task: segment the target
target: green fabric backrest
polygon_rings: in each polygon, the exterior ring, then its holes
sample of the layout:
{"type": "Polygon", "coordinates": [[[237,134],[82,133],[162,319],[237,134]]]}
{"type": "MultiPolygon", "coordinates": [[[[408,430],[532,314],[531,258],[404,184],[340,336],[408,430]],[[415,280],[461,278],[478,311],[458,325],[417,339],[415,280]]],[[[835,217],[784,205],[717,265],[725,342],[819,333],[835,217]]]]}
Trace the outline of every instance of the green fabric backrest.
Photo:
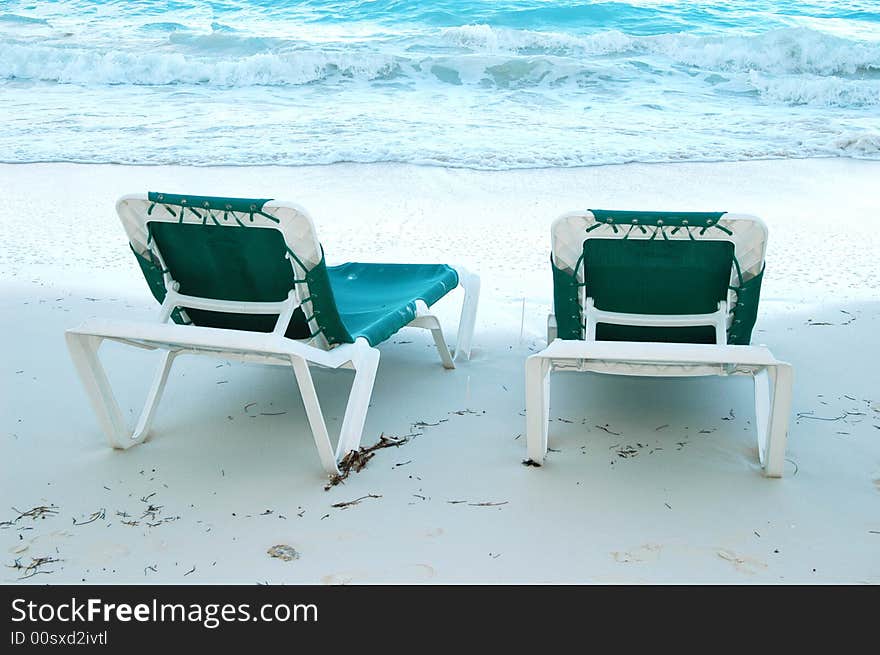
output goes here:
{"type": "Polygon", "coordinates": [[[286,246],[282,234],[277,230],[269,228],[206,225],[148,221],[148,229],[174,279],[180,284],[180,293],[206,298],[237,301],[264,302],[279,302],[285,300],[294,283],[294,273],[286,254],[286,246]]]}
{"type": "MultiPolygon", "coordinates": [[[[725,212],[646,212],[591,210],[597,221],[595,227],[606,224],[623,237],[632,228],[648,234],[657,229],[652,239],[585,239],[583,255],[586,296],[593,297],[597,307],[608,311],[655,314],[708,313],[716,310],[718,301],[727,298],[732,268],[736,263],[733,243],[720,239],[665,239],[663,231],[669,230],[672,235],[682,229],[695,229],[701,236],[708,230],[716,230],[731,235],[730,229],[717,223],[725,212]]],[[[579,299],[581,290],[576,274],[557,268],[551,256],[554,290],[554,308],[559,338],[573,340],[584,339],[584,323],[579,299]]],[[[715,335],[712,327],[652,328],[600,324],[597,328],[597,340],[609,340],[714,343],[715,335]]],[[[727,335],[728,344],[748,345],[756,322],[763,271],[735,287],[736,301],[731,308],[733,319],[727,335]]]]}
{"type": "MultiPolygon", "coordinates": [[[[294,285],[294,272],[286,255],[287,249],[282,235],[278,230],[267,228],[147,221],[148,229],[174,280],[179,283],[181,294],[221,300],[259,302],[283,302],[294,285]]],[[[195,325],[262,332],[272,332],[277,316],[224,313],[188,308],[186,313],[195,325]]],[[[294,318],[288,331],[292,338],[305,338],[310,334],[301,310],[294,318]]]]}
{"type": "MultiPolygon", "coordinates": [[[[268,199],[201,196],[148,192],[148,199],[153,203],[147,213],[149,217],[162,208],[180,221],[147,220],[147,228],[173,279],[179,283],[181,293],[206,298],[251,302],[282,302],[297,282],[305,282],[313,317],[306,317],[301,307],[295,310],[285,336],[294,339],[304,339],[315,336],[309,324],[312,318],[329,344],[350,343],[354,340],[342,321],[333,294],[324,258],[306,272],[278,229],[250,225],[253,215],[259,215],[278,224],[279,219],[263,211],[268,199]],[[210,211],[219,212],[225,219],[232,215],[240,225],[209,223],[210,211]],[[201,224],[181,221],[185,211],[203,220],[201,224]],[[288,256],[298,263],[294,269],[288,256]]],[[[178,307],[171,315],[175,323],[191,323],[201,326],[264,332],[272,332],[278,316],[227,313],[185,308],[185,316],[178,307]]],[[[149,252],[146,256],[132,249],[153,295],[160,304],[166,297],[164,277],[158,261],[149,252]]]]}
{"type": "MultiPolygon", "coordinates": [[[[734,245],[728,241],[587,239],[584,244],[584,264],[587,295],[593,298],[597,309],[615,312],[650,314],[704,314],[716,311],[718,302],[726,299],[730,278],[734,245]]],[[[698,326],[679,328],[659,328],[598,324],[597,340],[612,340],[711,343],[715,341],[714,327],[698,326]]]]}
{"type": "Polygon", "coordinates": [[[718,302],[726,299],[731,273],[734,245],[727,241],[587,239],[584,244],[585,281],[589,296],[593,298],[597,307],[602,310],[617,312],[656,314],[675,314],[708,313],[716,311],[718,302]]]}

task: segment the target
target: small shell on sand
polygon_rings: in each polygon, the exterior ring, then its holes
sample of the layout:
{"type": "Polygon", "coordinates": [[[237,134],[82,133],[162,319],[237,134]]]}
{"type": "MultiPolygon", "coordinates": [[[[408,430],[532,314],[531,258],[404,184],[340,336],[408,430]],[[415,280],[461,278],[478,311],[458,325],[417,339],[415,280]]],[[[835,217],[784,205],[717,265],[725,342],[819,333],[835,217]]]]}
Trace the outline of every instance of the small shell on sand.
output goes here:
{"type": "Polygon", "coordinates": [[[280,559],[284,561],[289,561],[299,559],[300,555],[293,547],[283,544],[271,546],[267,551],[267,554],[271,557],[280,559]]]}

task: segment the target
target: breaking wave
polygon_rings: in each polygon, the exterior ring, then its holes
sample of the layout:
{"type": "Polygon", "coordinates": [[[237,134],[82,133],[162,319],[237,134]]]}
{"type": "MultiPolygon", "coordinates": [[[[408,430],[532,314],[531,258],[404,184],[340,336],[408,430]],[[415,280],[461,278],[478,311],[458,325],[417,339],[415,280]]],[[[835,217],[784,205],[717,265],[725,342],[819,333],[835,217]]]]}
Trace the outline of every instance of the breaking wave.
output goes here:
{"type": "MultiPolygon", "coordinates": [[[[87,85],[173,85],[186,84],[232,87],[302,85],[335,78],[365,81],[386,80],[397,77],[412,84],[439,82],[521,88],[574,84],[601,71],[605,86],[632,81],[634,67],[642,64],[642,76],[744,74],[742,81],[767,100],[790,104],[812,104],[828,106],[868,106],[880,103],[880,43],[851,42],[807,29],[780,30],[756,36],[702,37],[684,34],[636,37],[612,30],[581,36],[552,32],[492,28],[484,24],[446,28],[440,32],[440,42],[460,50],[428,55],[412,44],[406,49],[366,50],[357,47],[313,49],[285,39],[240,36],[226,29],[195,35],[176,22],[149,23],[149,29],[169,32],[168,44],[181,46],[185,51],[148,51],[70,47],[66,45],[8,44],[0,63],[0,79],[87,85]]],[[[433,42],[420,49],[436,51],[433,42]]]]}

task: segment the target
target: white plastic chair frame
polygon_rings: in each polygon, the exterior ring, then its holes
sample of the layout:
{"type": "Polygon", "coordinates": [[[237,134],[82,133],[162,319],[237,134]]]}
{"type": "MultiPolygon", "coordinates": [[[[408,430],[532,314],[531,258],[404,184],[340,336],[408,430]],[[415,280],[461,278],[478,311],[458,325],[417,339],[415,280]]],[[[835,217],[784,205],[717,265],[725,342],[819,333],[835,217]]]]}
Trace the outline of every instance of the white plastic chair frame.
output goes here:
{"type": "Polygon", "coordinates": [[[755,407],[758,453],[765,477],[782,478],[792,396],[793,371],[790,364],[777,360],[765,346],[727,345],[728,303],[721,300],[715,313],[696,315],[658,315],[619,313],[598,310],[589,296],[584,301],[585,340],[558,340],[554,314],[548,316],[548,348],[527,358],[525,374],[527,456],[532,463],[542,466],[548,449],[550,373],[555,370],[562,370],[648,377],[686,377],[708,375],[751,375],[754,380],[755,407]],[[716,344],[699,344],[595,341],[597,323],[660,327],[711,326],[715,328],[716,344]]]}
{"type": "MultiPolygon", "coordinates": [[[[66,340],[73,362],[102,428],[112,448],[127,449],[146,440],[174,360],[181,354],[197,354],[238,361],[274,365],[289,365],[293,368],[322,466],[328,475],[339,475],[338,461],[359,447],[381,353],[363,338],[330,348],[321,335],[305,340],[293,340],[284,336],[294,311],[302,304],[294,288],[282,302],[250,302],[226,301],[179,294],[179,284],[166,272],[166,294],[156,323],[94,319],[66,332],[66,340]],[[142,411],[133,431],[128,429],[98,354],[99,348],[106,339],[145,349],[163,351],[142,411]],[[332,445],[311,375],[309,365],[335,369],[353,369],[355,374],[336,447],[332,445]],[[230,313],[279,315],[272,333],[264,333],[169,323],[172,311],[179,307],[230,313]]],[[[447,345],[438,319],[422,301],[417,301],[416,317],[407,325],[431,331],[444,367],[451,370],[462,356],[469,358],[480,288],[479,276],[455,266],[464,295],[454,359],[447,345]]],[[[124,200],[141,196],[127,196],[124,200]]]]}

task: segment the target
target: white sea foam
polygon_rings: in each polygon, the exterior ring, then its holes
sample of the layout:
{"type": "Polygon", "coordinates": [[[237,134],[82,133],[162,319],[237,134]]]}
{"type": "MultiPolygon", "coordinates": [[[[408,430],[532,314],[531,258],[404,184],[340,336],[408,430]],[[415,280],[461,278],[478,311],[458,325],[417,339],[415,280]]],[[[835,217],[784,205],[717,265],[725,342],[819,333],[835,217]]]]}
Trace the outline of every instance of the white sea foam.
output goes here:
{"type": "Polygon", "coordinates": [[[609,55],[644,54],[661,55],[676,63],[727,71],[746,71],[757,70],[776,73],[810,73],[822,75],[851,74],[868,70],[880,71],[880,42],[855,42],[805,28],[781,29],[754,36],[697,36],[689,34],[664,34],[656,36],[630,36],[615,30],[603,31],[584,36],[577,36],[563,33],[495,28],[485,25],[468,25],[444,30],[443,35],[449,42],[483,51],[518,53],[526,51],[568,55],[574,57],[609,55]]]}
{"type": "Polygon", "coordinates": [[[795,76],[771,77],[752,71],[749,75],[750,84],[759,92],[762,97],[768,100],[794,105],[816,105],[849,108],[876,106],[880,105],[880,78],[869,80],[858,80],[808,75],[795,76]]]}
{"type": "Polygon", "coordinates": [[[871,156],[880,154],[880,132],[863,134],[858,133],[841,135],[833,141],[833,147],[843,153],[865,156],[871,156]]]}
{"type": "Polygon", "coordinates": [[[756,36],[698,37],[691,35],[666,35],[646,38],[647,51],[662,54],[679,63],[726,71],[748,71],[757,70],[770,73],[804,73],[822,75],[853,74],[866,71],[880,71],[880,43],[854,42],[804,28],[778,30],[756,36]]]}
{"type": "Polygon", "coordinates": [[[5,55],[0,61],[0,78],[86,85],[97,84],[164,85],[187,84],[221,86],[275,86],[307,84],[333,75],[369,80],[387,77],[395,70],[395,57],[383,55],[359,55],[355,53],[332,53],[317,51],[295,52],[284,54],[261,53],[240,57],[211,59],[174,52],[99,51],[34,45],[11,45],[6,48],[5,55]]]}
{"type": "Polygon", "coordinates": [[[623,53],[635,50],[636,39],[616,30],[609,30],[586,36],[579,36],[556,32],[496,28],[483,24],[475,24],[443,29],[440,34],[448,43],[485,51],[515,53],[525,51],[539,51],[552,54],[585,55],[598,55],[623,53]]]}

